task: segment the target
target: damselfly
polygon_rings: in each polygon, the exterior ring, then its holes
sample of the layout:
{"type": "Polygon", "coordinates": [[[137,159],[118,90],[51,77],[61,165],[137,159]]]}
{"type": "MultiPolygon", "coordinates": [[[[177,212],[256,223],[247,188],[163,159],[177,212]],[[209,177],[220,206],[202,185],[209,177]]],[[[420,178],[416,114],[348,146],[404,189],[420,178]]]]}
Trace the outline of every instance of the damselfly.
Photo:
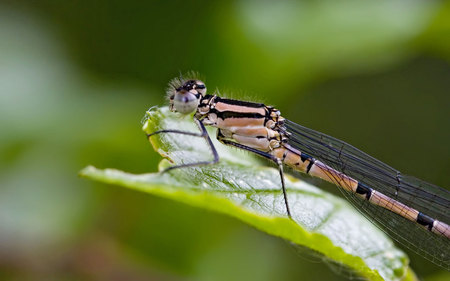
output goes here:
{"type": "Polygon", "coordinates": [[[148,138],[157,134],[166,133],[203,137],[212,152],[213,160],[171,166],[165,170],[218,163],[219,156],[204,126],[211,126],[217,128],[217,139],[223,144],[248,151],[274,162],[278,166],[287,216],[292,217],[284,181],[283,165],[329,182],[339,187],[349,201],[371,220],[379,225],[396,240],[437,264],[450,270],[450,191],[403,174],[378,160],[342,141],[297,124],[282,117],[278,109],[258,103],[222,98],[216,95],[206,95],[206,85],[201,80],[177,78],[170,82],[168,92],[171,111],[187,115],[193,113],[194,119],[201,132],[197,133],[177,130],[160,130],[147,135],[148,138]]]}

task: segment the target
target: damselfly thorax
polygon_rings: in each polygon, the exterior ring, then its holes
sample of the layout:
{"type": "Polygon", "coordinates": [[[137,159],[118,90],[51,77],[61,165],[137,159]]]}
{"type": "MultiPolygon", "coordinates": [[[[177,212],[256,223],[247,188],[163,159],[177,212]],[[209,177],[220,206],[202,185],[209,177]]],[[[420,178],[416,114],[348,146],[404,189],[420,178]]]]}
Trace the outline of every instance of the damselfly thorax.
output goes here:
{"type": "Polygon", "coordinates": [[[213,164],[219,161],[219,156],[204,126],[211,126],[217,128],[217,138],[221,143],[251,152],[270,160],[278,166],[287,215],[291,217],[287,194],[284,183],[283,165],[329,182],[341,188],[348,199],[365,214],[386,229],[390,235],[436,263],[449,269],[450,265],[450,193],[444,189],[402,174],[398,171],[360,151],[344,142],[294,123],[282,117],[278,109],[258,103],[222,98],[216,95],[206,95],[206,85],[200,80],[174,79],[169,86],[168,93],[171,110],[185,114],[194,113],[194,119],[202,133],[195,133],[176,130],[164,130],[151,133],[148,137],[161,133],[172,133],[203,137],[212,151],[213,160],[172,166],[166,170],[185,167],[213,164]]]}

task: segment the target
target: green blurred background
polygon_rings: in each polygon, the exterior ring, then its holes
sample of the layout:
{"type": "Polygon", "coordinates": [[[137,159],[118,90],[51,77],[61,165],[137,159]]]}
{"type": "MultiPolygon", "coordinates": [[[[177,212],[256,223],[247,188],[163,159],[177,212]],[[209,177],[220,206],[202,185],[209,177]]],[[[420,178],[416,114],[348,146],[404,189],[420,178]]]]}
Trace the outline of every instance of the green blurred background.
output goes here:
{"type": "MultiPolygon", "coordinates": [[[[259,101],[278,106],[285,116],[299,123],[347,141],[398,169],[441,186],[449,186],[450,150],[450,6],[449,2],[421,1],[222,1],[4,1],[0,2],[0,280],[336,280],[348,278],[347,274],[338,275],[322,261],[296,252],[285,242],[257,231],[234,219],[125,189],[96,183],[78,178],[77,172],[89,163],[101,168],[112,167],[135,173],[153,172],[161,158],[151,148],[141,130],[140,118],[151,105],[163,105],[167,82],[181,72],[195,70],[205,76],[210,91],[219,88],[222,95],[259,101]]],[[[410,254],[413,269],[426,280],[443,280],[450,277],[437,267],[414,254],[410,254]]]]}

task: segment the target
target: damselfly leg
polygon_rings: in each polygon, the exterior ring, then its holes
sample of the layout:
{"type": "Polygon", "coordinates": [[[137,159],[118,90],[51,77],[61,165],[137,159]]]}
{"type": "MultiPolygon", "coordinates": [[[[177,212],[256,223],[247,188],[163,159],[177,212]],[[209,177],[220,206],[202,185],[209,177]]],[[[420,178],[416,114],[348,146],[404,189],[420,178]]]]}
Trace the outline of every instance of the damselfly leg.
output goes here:
{"type": "MultiPolygon", "coordinates": [[[[199,119],[194,118],[195,121],[201,132],[202,133],[196,133],[178,130],[162,130],[156,131],[150,134],[147,134],[147,139],[155,135],[165,133],[169,133],[185,135],[197,137],[201,137],[205,139],[213,155],[213,160],[209,161],[201,161],[193,163],[188,163],[171,166],[160,172],[164,173],[174,169],[206,165],[216,164],[219,160],[219,156],[215,147],[203,123],[199,119]]],[[[284,178],[283,164],[282,159],[279,159],[270,154],[248,146],[225,139],[218,129],[217,139],[222,143],[226,145],[231,146],[254,153],[258,155],[274,162],[278,166],[283,194],[287,214],[291,219],[291,214],[288,202],[287,195],[284,178]]]]}
{"type": "Polygon", "coordinates": [[[225,139],[220,133],[220,130],[218,130],[217,139],[222,143],[226,145],[231,146],[251,152],[270,160],[277,164],[279,171],[284,199],[287,213],[289,217],[290,218],[291,218],[291,214],[288,202],[286,189],[285,186],[284,176],[283,165],[282,159],[277,158],[270,154],[253,148],[248,146],[225,139]]]}

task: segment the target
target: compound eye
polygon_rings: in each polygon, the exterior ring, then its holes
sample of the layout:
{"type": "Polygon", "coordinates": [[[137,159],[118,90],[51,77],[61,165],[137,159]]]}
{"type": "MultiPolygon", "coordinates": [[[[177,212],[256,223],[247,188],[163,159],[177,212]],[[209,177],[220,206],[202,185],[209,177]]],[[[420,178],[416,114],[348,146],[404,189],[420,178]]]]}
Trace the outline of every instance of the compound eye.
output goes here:
{"type": "Polygon", "coordinates": [[[192,93],[188,91],[180,91],[175,94],[173,101],[173,106],[176,111],[179,112],[183,114],[189,114],[193,112],[197,109],[199,99],[192,93]]]}

